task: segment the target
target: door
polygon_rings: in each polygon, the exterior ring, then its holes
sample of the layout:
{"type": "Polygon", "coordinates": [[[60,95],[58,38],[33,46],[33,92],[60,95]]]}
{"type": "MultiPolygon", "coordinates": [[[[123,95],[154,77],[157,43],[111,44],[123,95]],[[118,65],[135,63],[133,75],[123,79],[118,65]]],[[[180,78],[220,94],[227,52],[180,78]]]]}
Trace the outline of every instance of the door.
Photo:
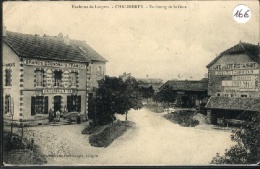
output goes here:
{"type": "Polygon", "coordinates": [[[54,96],[54,112],[58,111],[57,110],[61,111],[61,96],[54,96]]]}

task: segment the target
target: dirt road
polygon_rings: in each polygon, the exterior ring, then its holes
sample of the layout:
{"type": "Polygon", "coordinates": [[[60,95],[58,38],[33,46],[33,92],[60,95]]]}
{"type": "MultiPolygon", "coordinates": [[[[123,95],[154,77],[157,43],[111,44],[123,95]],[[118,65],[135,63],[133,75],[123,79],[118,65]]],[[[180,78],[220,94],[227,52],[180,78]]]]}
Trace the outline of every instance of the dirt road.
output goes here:
{"type": "MultiPolygon", "coordinates": [[[[88,135],[82,135],[81,132],[84,128],[84,124],[80,125],[58,126],[35,127],[30,129],[30,133],[35,133],[35,142],[39,144],[47,158],[49,164],[71,164],[98,165],[102,164],[109,165],[120,165],[124,164],[137,165],[158,165],[162,164],[169,165],[204,165],[208,164],[217,152],[222,153],[233,144],[230,139],[230,132],[224,131],[208,130],[204,130],[196,128],[191,128],[181,127],[165,119],[158,114],[153,113],[145,109],[139,110],[131,110],[128,114],[128,120],[132,121],[136,123],[136,128],[128,131],[116,140],[107,148],[99,148],[91,147],[88,141],[88,135]]],[[[124,119],[124,116],[118,116],[119,118],[124,119]]]]}

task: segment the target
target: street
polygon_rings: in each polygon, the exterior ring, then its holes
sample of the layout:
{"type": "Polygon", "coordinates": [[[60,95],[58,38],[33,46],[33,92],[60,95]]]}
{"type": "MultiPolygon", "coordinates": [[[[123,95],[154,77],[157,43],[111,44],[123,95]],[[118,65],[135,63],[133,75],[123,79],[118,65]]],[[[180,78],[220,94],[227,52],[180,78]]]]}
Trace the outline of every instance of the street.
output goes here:
{"type": "MultiPolygon", "coordinates": [[[[35,133],[35,143],[41,146],[43,152],[46,156],[48,164],[64,164],[107,165],[163,165],[207,165],[216,154],[217,153],[223,154],[225,149],[230,147],[233,143],[230,139],[230,131],[212,130],[207,130],[191,127],[192,128],[181,127],[165,119],[159,114],[153,113],[146,109],[139,110],[131,110],[128,114],[128,120],[135,122],[136,126],[128,131],[122,136],[115,140],[111,145],[106,148],[98,148],[90,146],[88,139],[89,136],[81,134],[81,132],[84,128],[85,124],[77,125],[47,126],[31,127],[27,133],[35,133]]],[[[122,120],[126,117],[123,115],[118,115],[117,117],[122,120]]]]}

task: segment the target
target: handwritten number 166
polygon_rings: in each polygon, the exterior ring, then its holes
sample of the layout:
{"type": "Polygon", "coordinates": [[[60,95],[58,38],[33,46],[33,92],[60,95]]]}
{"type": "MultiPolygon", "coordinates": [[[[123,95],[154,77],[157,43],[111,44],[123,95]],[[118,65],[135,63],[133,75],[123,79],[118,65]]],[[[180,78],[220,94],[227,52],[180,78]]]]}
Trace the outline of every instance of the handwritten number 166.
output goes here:
{"type": "Polygon", "coordinates": [[[243,15],[242,10],[241,8],[241,10],[237,10],[237,11],[234,16],[237,17],[241,18],[245,17],[243,18],[248,18],[249,16],[248,12],[250,11],[248,9],[243,15]]]}

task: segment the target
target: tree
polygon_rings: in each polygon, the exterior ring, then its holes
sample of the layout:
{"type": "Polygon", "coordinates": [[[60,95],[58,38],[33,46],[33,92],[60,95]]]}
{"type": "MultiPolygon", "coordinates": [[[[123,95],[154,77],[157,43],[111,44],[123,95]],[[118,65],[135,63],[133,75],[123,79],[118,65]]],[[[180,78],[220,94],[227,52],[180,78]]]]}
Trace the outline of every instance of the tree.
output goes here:
{"type": "Polygon", "coordinates": [[[175,91],[173,91],[172,87],[169,85],[167,85],[159,91],[155,96],[154,99],[157,101],[167,103],[168,107],[169,105],[169,103],[173,103],[176,99],[177,95],[177,92],[175,91]]]}
{"type": "Polygon", "coordinates": [[[220,156],[217,152],[217,155],[212,159],[211,163],[214,164],[255,164],[260,161],[260,156],[259,158],[260,152],[260,116],[259,112],[243,112],[242,114],[242,118],[244,118],[246,122],[242,125],[239,129],[232,131],[231,140],[237,142],[237,144],[233,146],[228,150],[226,150],[223,156],[220,156]]]}
{"type": "Polygon", "coordinates": [[[150,97],[151,99],[154,93],[154,90],[152,86],[148,87],[147,88],[142,86],[139,91],[140,91],[141,94],[143,98],[147,99],[147,104],[148,102],[148,100],[150,97]]]}
{"type": "Polygon", "coordinates": [[[92,112],[91,113],[90,118],[93,119],[95,124],[106,124],[115,120],[115,113],[122,114],[123,114],[127,113],[130,109],[134,107],[136,102],[135,97],[132,97],[131,93],[134,93],[135,87],[133,84],[136,83],[132,80],[129,80],[125,82],[120,78],[105,76],[105,78],[99,81],[98,84],[99,85],[96,91],[96,97],[92,100],[92,104],[91,105],[95,107],[91,109],[96,111],[92,112]]]}
{"type": "MultiPolygon", "coordinates": [[[[127,96],[129,101],[128,108],[129,109],[133,108],[134,109],[138,109],[142,108],[141,98],[139,92],[139,88],[138,83],[134,77],[128,77],[125,82],[125,83],[127,86],[126,96],[127,96]]],[[[127,110],[126,112],[126,121],[127,119],[127,110]]]]}

